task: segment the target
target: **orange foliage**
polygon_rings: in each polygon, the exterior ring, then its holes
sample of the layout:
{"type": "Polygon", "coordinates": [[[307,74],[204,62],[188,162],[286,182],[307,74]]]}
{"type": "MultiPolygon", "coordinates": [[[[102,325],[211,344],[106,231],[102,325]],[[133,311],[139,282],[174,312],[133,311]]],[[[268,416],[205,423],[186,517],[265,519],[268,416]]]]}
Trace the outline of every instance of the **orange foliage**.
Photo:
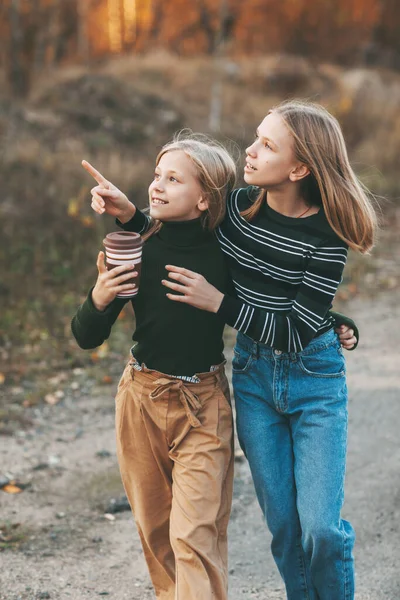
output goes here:
{"type": "Polygon", "coordinates": [[[7,67],[10,81],[23,90],[21,78],[29,78],[30,72],[65,61],[87,60],[113,53],[146,51],[155,47],[163,47],[183,55],[211,54],[223,46],[229,54],[237,55],[282,52],[299,54],[319,60],[347,63],[366,62],[385,56],[387,66],[400,64],[400,13],[397,9],[397,0],[246,0],[191,0],[73,0],[22,0],[18,3],[2,0],[0,7],[0,64],[7,67]]]}

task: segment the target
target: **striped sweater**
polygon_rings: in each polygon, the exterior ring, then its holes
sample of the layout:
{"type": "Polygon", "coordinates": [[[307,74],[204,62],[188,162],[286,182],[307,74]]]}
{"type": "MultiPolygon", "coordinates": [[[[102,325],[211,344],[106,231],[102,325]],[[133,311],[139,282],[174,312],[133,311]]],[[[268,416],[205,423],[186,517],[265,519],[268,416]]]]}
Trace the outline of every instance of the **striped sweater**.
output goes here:
{"type": "Polygon", "coordinates": [[[258,193],[258,188],[250,187],[233,191],[228,199],[226,217],[216,233],[227,259],[236,292],[237,298],[225,295],[218,313],[230,326],[256,340],[283,351],[299,352],[316,336],[326,331],[334,325],[334,319],[328,312],[341,279],[347,256],[347,245],[333,232],[322,209],[317,214],[300,219],[285,216],[273,210],[265,203],[256,217],[249,223],[239,213],[250,207],[258,193]]]}
{"type": "MultiPolygon", "coordinates": [[[[323,333],[335,325],[334,315],[329,313],[335,293],[340,282],[347,257],[347,245],[332,231],[322,208],[317,214],[300,219],[285,216],[275,211],[265,203],[256,217],[250,223],[239,214],[252,205],[260,189],[251,186],[233,191],[227,200],[227,215],[217,230],[217,238],[226,257],[236,293],[236,297],[225,294],[218,314],[227,324],[257,341],[285,352],[297,352],[303,350],[314,337],[323,333]]],[[[141,227],[139,233],[143,233],[149,228],[151,221],[150,217],[140,212],[141,227]]],[[[122,225],[117,219],[117,224],[126,229],[131,229],[131,224],[122,225]]]]}

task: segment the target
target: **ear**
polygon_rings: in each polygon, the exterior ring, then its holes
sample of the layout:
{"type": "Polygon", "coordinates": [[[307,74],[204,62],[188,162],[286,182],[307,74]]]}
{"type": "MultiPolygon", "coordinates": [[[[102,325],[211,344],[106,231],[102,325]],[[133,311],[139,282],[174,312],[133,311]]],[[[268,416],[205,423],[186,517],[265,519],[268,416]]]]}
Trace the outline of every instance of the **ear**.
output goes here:
{"type": "Polygon", "coordinates": [[[202,197],[201,196],[197,204],[197,208],[202,212],[206,211],[208,209],[209,205],[209,203],[207,199],[202,197]]]}
{"type": "Polygon", "coordinates": [[[310,169],[303,163],[301,163],[294,167],[290,173],[289,177],[292,182],[296,182],[301,180],[308,176],[310,173],[310,169]]]}

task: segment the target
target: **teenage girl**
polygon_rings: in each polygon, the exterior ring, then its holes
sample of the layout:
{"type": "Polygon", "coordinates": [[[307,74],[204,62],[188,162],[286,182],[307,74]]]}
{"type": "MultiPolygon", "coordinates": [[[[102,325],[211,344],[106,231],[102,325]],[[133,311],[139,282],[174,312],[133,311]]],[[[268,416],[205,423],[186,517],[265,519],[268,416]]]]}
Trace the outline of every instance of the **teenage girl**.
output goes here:
{"type": "Polygon", "coordinates": [[[233,363],[233,380],[239,441],[250,464],[258,498],[272,536],[272,553],[285,583],[288,600],[350,600],[354,599],[353,528],[349,522],[341,518],[344,490],[347,435],[347,394],[344,357],[329,311],[345,266],[348,248],[364,254],[373,246],[376,217],[369,195],[356,177],[350,165],[341,129],[335,118],[321,106],[307,102],[288,101],[272,109],[258,127],[254,141],[247,149],[244,178],[249,187],[236,190],[229,196],[227,214],[217,233],[222,248],[227,258],[236,291],[236,297],[223,293],[208,283],[202,275],[180,267],[168,266],[169,276],[163,285],[181,295],[167,294],[174,303],[188,304],[216,314],[238,331],[233,363]]]}
{"type": "MultiPolygon", "coordinates": [[[[226,196],[233,188],[236,172],[235,164],[227,152],[216,144],[190,139],[168,143],[157,156],[154,179],[149,188],[150,215],[159,222],[148,234],[143,249],[141,279],[138,293],[132,300],[136,320],[135,345],[119,384],[116,399],[116,421],[117,451],[122,479],[134,515],[157,599],[170,600],[178,599],[223,600],[227,599],[227,528],[231,505],[233,475],[232,442],[232,413],[224,367],[222,331],[225,323],[217,315],[188,306],[183,308],[167,300],[162,282],[166,261],[182,264],[201,273],[217,287],[227,293],[230,289],[230,280],[220,247],[213,231],[224,217],[226,196]]],[[[104,253],[100,252],[97,259],[98,280],[72,320],[72,331],[79,345],[87,349],[99,346],[110,334],[111,328],[127,300],[115,296],[130,287],[126,282],[134,274],[123,266],[107,271],[104,264],[104,253]]],[[[85,161],[84,166],[97,180],[99,187],[109,199],[116,195],[116,188],[85,161]]],[[[122,221],[130,221],[133,214],[127,202],[128,211],[116,211],[122,221]]]]}

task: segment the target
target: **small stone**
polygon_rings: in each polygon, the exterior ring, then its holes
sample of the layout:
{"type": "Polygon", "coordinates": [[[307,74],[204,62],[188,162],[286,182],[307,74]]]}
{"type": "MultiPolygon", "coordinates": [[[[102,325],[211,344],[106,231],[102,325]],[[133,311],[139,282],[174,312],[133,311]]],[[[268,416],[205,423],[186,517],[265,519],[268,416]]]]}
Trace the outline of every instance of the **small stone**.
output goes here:
{"type": "Polygon", "coordinates": [[[80,427],[78,427],[75,432],[75,439],[77,439],[81,438],[84,432],[84,429],[80,427]]]}
{"type": "Polygon", "coordinates": [[[111,452],[107,451],[109,450],[100,450],[97,453],[96,451],[96,456],[102,458],[106,458],[111,457],[111,452]]]}
{"type": "Polygon", "coordinates": [[[35,471],[44,470],[48,468],[49,466],[49,464],[48,463],[42,462],[33,467],[34,472],[35,471]]]}
{"type": "Polygon", "coordinates": [[[126,496],[125,495],[121,497],[116,499],[111,499],[110,503],[106,510],[107,513],[112,514],[113,514],[126,511],[130,511],[131,509],[130,505],[126,496]]]}
{"type": "Polygon", "coordinates": [[[43,600],[50,599],[51,597],[49,593],[50,592],[44,591],[46,592],[39,592],[37,597],[38,599],[39,600],[43,600]]]}
{"type": "Polygon", "coordinates": [[[0,489],[8,484],[10,480],[8,477],[2,476],[0,474],[0,489]]]}
{"type": "Polygon", "coordinates": [[[235,462],[244,462],[245,458],[244,452],[239,448],[235,450],[234,454],[234,458],[235,462]]]}
{"type": "Polygon", "coordinates": [[[100,536],[96,536],[92,538],[92,542],[95,543],[101,543],[103,540],[104,539],[100,536]]]}
{"type": "Polygon", "coordinates": [[[59,519],[63,519],[66,515],[66,513],[64,512],[58,512],[57,511],[56,516],[59,519]]]}

